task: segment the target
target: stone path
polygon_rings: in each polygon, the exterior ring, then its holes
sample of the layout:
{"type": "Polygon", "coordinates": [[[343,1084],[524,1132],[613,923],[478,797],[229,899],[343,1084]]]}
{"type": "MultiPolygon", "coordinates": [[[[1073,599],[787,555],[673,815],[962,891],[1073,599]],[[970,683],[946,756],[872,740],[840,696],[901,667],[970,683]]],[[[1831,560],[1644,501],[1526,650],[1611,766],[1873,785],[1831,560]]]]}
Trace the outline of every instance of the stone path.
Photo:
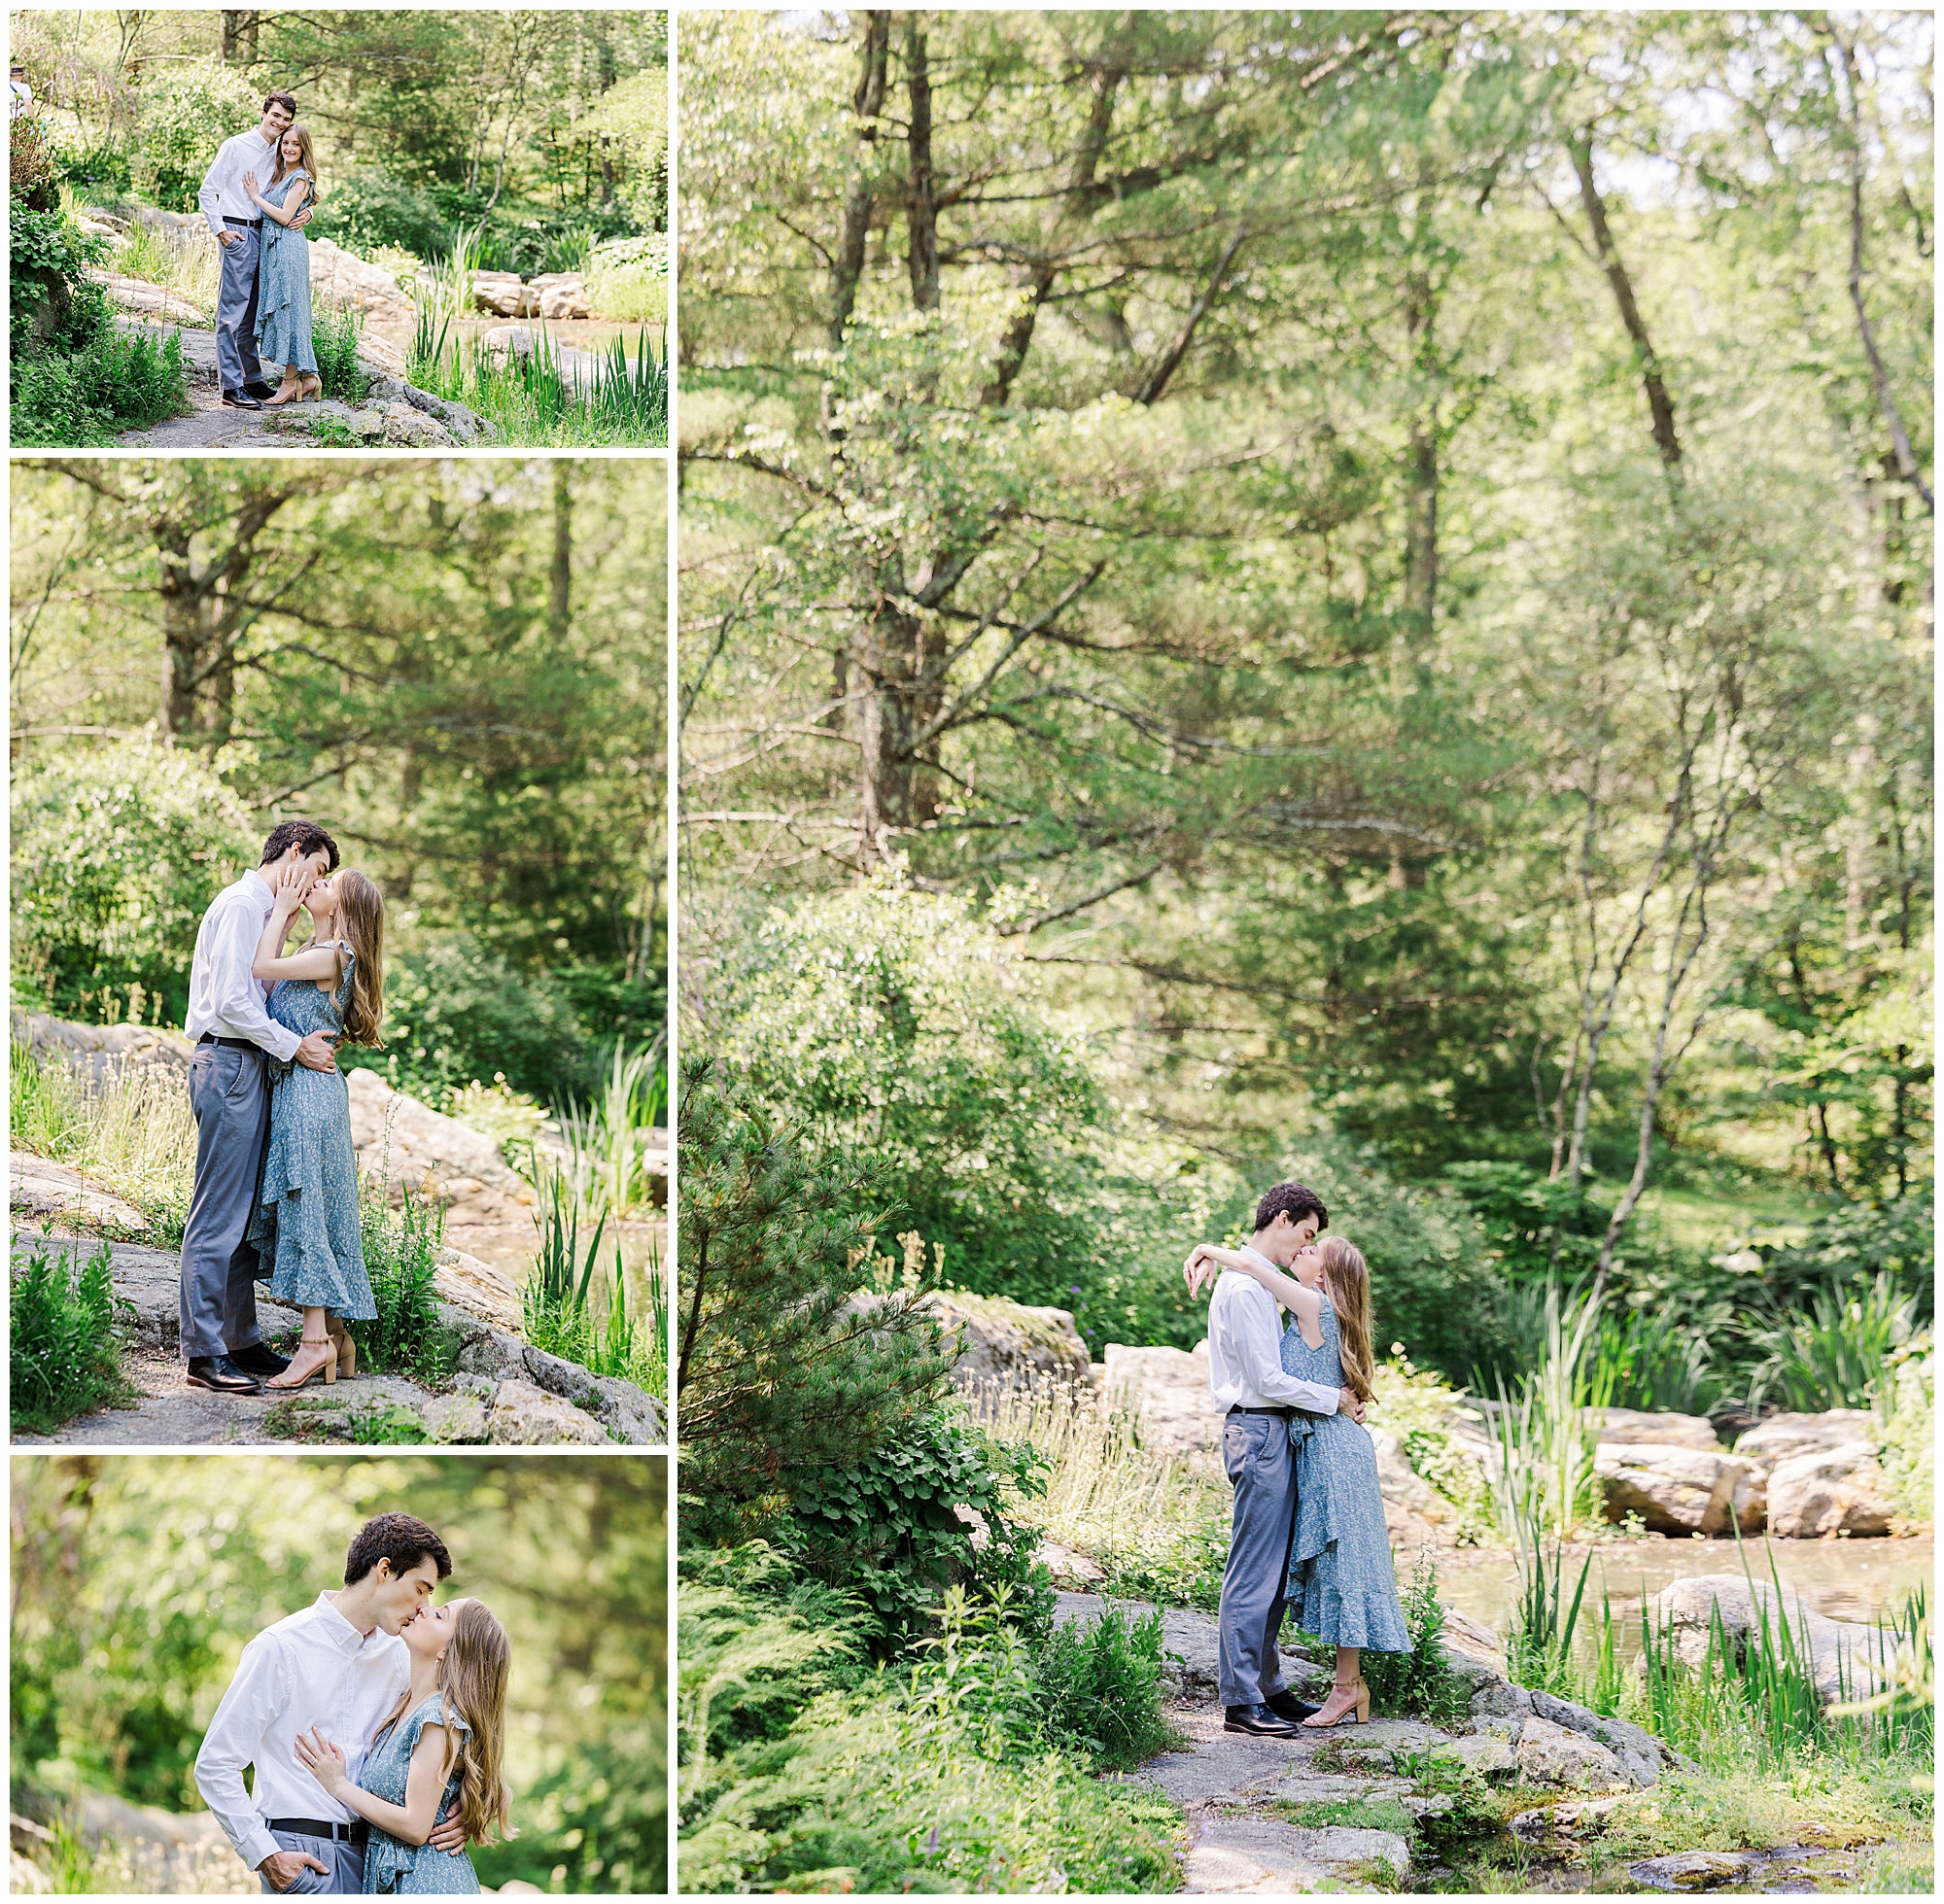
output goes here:
{"type": "MultiPolygon", "coordinates": [[[[243,410],[223,405],[214,330],[184,324],[176,332],[191,372],[186,396],[191,411],[144,430],[126,432],[117,438],[118,446],[176,450],[200,448],[291,450],[308,448],[314,427],[323,420],[335,423],[360,445],[438,449],[485,442],[490,427],[468,409],[416,389],[383,365],[361,358],[361,366],[372,383],[368,400],[356,406],[336,401],[314,401],[271,411],[243,410]]],[[[121,328],[159,334],[156,321],[139,317],[117,319],[121,328]]]]}
{"type": "MultiPolygon", "coordinates": [[[[1162,1610],[1163,1644],[1171,1661],[1171,1721],[1190,1743],[1145,1763],[1129,1776],[1183,1807],[1189,1831],[1184,1888],[1193,1893],[1281,1893],[1325,1890],[1394,1890],[1428,1879],[1413,1851],[1414,1822],[1452,1808],[1447,1784],[1467,1769],[1568,1803],[1537,1805],[1519,1819],[1532,1821],[1520,1842],[1558,1864],[1577,1856],[1577,1841],[1558,1848],[1550,1821],[1562,1817],[1593,1836],[1614,1799],[1580,1799],[1580,1793],[1623,1793],[1653,1783],[1674,1755],[1640,1729],[1510,1683],[1488,1633],[1467,1621],[1454,1634],[1445,1655],[1470,1696],[1471,1716],[1448,1729],[1394,1717],[1282,1741],[1226,1732],[1218,1697],[1216,1621],[1189,1610],[1162,1610]],[[1427,1779],[1430,1760],[1444,1761],[1448,1776],[1427,1779]],[[1303,1812],[1323,1806],[1336,1811],[1336,1821],[1303,1812]]],[[[1328,1669],[1286,1644],[1282,1649],[1286,1679],[1314,1699],[1329,1679],[1328,1669]]],[[[1059,1593],[1055,1616],[1061,1624],[1096,1621],[1110,1604],[1097,1595],[1059,1593]]],[[[1154,1610],[1138,1603],[1118,1603],[1136,1618],[1154,1610]]]]}
{"type": "MultiPolygon", "coordinates": [[[[533,1347],[469,1310],[441,1302],[437,1317],[454,1338],[457,1365],[451,1381],[436,1387],[399,1376],[367,1374],[281,1396],[226,1397],[186,1387],[178,1355],[180,1268],[176,1252],[87,1233],[44,1216],[40,1224],[16,1229],[14,1254],[47,1246],[66,1257],[72,1268],[104,1246],[111,1251],[115,1293],[124,1307],[124,1369],[139,1398],[132,1406],[97,1410],[69,1422],[48,1437],[17,1436],[16,1445],[148,1445],[393,1441],[469,1445],[657,1445],[666,1439],[658,1404],[631,1383],[600,1376],[533,1347]]],[[[65,1167],[16,1158],[14,1196],[17,1213],[32,1194],[47,1199],[51,1175],[65,1167]]],[[[266,1340],[294,1339],[302,1326],[298,1311],[259,1297],[259,1318],[266,1340]]]]}

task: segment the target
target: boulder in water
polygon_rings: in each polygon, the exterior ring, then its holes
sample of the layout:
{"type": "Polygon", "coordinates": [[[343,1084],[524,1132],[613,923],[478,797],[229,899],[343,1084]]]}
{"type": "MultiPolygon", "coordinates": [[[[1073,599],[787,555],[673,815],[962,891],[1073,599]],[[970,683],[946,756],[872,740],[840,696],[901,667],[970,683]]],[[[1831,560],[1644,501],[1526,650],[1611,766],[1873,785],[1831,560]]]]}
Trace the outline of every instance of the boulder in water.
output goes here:
{"type": "Polygon", "coordinates": [[[1764,1419],[1736,1439],[1734,1453],[1771,1469],[1779,1463],[1805,1454],[1825,1451],[1871,1436],[1874,1418],[1868,1410],[1835,1409],[1822,1412],[1779,1412],[1764,1419]]]}
{"type": "Polygon", "coordinates": [[[1854,1439],[1834,1446],[1799,1454],[1778,1462],[1767,1475],[1770,1533],[1781,1538],[1811,1539],[1833,1535],[1887,1536],[1895,1510],[1889,1482],[1879,1463],[1873,1440],[1854,1439]]]}
{"type": "Polygon", "coordinates": [[[1677,1536],[1698,1534],[1713,1536],[1759,1530],[1765,1509],[1765,1480],[1760,1467],[1718,1448],[1713,1451],[1678,1444],[1602,1442],[1596,1448],[1595,1471],[1605,1488],[1608,1516],[1615,1522],[1636,1514],[1650,1531],[1677,1536]]]}

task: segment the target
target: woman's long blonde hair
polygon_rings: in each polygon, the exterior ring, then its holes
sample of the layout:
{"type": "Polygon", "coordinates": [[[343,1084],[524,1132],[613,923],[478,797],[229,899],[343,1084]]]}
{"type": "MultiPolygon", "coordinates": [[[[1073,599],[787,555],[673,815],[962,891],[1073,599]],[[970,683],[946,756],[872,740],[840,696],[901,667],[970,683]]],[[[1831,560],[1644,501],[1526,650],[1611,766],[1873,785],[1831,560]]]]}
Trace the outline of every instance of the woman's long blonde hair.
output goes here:
{"type": "Polygon", "coordinates": [[[384,902],[380,890],[364,873],[348,868],[337,876],[338,924],[341,937],[351,945],[355,959],[352,994],[344,1014],[344,1034],[354,1043],[382,1050],[380,1031],[384,1011],[383,983],[384,902]]]}
{"type": "Polygon", "coordinates": [[[306,125],[294,122],[278,140],[276,167],[270,182],[273,186],[284,178],[287,172],[283,155],[284,140],[294,136],[299,141],[300,155],[299,164],[309,177],[311,198],[315,201],[321,198],[318,183],[318,174],[311,136],[306,125]]]}
{"type": "MultiPolygon", "coordinates": [[[[469,1842],[487,1843],[495,1836],[510,1839],[517,1835],[510,1821],[510,1792],[503,1777],[505,1707],[511,1648],[503,1625],[478,1600],[469,1599],[459,1603],[452,1635],[439,1661],[437,1680],[442,1713],[449,1707],[470,1729],[464,1734],[449,1725],[440,1786],[450,1783],[456,1763],[462,1780],[451,1818],[463,1825],[469,1842]]],[[[373,1743],[405,1715],[412,1702],[407,1689],[374,1736],[373,1743]]]]}
{"type": "Polygon", "coordinates": [[[471,1843],[482,1843],[512,1835],[507,1790],[503,1775],[506,1701],[511,1648],[503,1625],[479,1601],[468,1599],[460,1608],[439,1669],[439,1690],[469,1730],[462,1734],[450,1729],[444,1777],[449,1782],[456,1759],[461,1779],[453,1815],[471,1843]]]}
{"type": "Polygon", "coordinates": [[[1363,1255],[1340,1234],[1324,1238],[1318,1246],[1323,1280],[1337,1321],[1339,1354],[1345,1384],[1363,1401],[1369,1401],[1373,1393],[1375,1366],[1372,1351],[1372,1323],[1368,1267],[1363,1255]]]}

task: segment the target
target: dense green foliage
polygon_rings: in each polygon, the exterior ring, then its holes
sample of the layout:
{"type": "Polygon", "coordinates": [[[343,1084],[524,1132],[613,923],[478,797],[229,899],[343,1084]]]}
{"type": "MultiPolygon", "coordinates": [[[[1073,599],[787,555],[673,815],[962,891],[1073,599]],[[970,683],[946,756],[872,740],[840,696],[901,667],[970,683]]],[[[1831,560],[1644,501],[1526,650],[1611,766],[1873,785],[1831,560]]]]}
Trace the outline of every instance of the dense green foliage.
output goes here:
{"type": "Polygon", "coordinates": [[[454,1087],[496,1077],[544,1101],[594,1089],[610,1043],[651,1039],[662,1021],[665,929],[662,735],[665,505],[662,470],[644,463],[81,461],[17,467],[14,491],[15,962],[27,993],[88,1020],[126,1016],[131,986],[142,987],[140,1017],[181,1021],[196,918],[215,892],[245,870],[277,818],[317,817],[388,896],[386,1048],[344,1054],[438,1101],[454,1087]],[[195,586],[175,586],[185,561],[195,586]]]}
{"type": "Polygon", "coordinates": [[[117,329],[103,290],[85,275],[87,266],[102,261],[104,241],[85,235],[61,208],[52,163],[37,121],[17,118],[10,124],[10,389],[12,440],[17,445],[86,446],[112,442],[122,431],[152,425],[184,409],[188,371],[176,336],[117,329]]]}
{"type": "Polygon", "coordinates": [[[798,1132],[777,1115],[760,1089],[725,1067],[698,1060],[685,1066],[677,1125],[682,1175],[677,1216],[681,1282],[677,1307],[676,1386],[680,1424],[685,1530],[704,1541],[746,1537],[770,1527],[828,1464],[865,1461],[939,1402],[949,1365],[920,1290],[899,1289],[868,1303],[852,1301],[869,1235],[855,1210],[869,1187],[821,1175],[804,1160],[798,1132]]]}
{"type": "Polygon", "coordinates": [[[443,1208],[438,1202],[422,1200],[406,1188],[400,1205],[395,1210],[372,1183],[366,1184],[360,1218],[365,1266],[377,1314],[372,1321],[347,1323],[362,1353],[378,1372],[405,1374],[435,1383],[451,1373],[456,1344],[438,1320],[434,1277],[443,1243],[443,1208]]]}
{"type": "Polygon", "coordinates": [[[1090,1339],[1184,1340],[1160,1241],[1177,1213],[1230,1220],[1270,1176],[1355,1159],[1337,1227],[1371,1248],[1381,1332],[1457,1377],[1516,1361],[1541,1279],[1596,1270],[1619,1292],[1629,1395],[1715,1400],[1757,1359],[1745,1339],[1687,1349],[1794,1298],[1744,1264],[1823,1208],[1911,1197],[1927,1173],[1929,233],[1927,26],[1914,16],[1468,16],[1053,14],[805,18],[722,12],[688,22],[683,111],[685,917],[699,1036],[757,1054],[768,1035],[816,1062],[788,1091],[834,1152],[885,1132],[910,1221],[947,1246],[948,1277],[1084,1311],[1090,1339]],[[1012,948],[1063,1069],[1001,1049],[1012,1007],[898,1021],[899,985],[923,969],[858,894],[896,867],[950,967],[978,924],[1012,948]],[[816,1023],[790,963],[837,985],[850,1009],[816,1023]],[[1155,1298],[1101,1300],[1102,1249],[1155,1298]]]}
{"type": "Polygon", "coordinates": [[[956,1594],[946,1604],[938,1636],[902,1669],[870,1671],[844,1599],[756,1551],[725,1553],[685,1552],[680,1562],[681,1887],[698,1891],[830,1889],[899,1892],[1159,1890],[1178,1886],[1178,1825],[1172,1806],[1138,1788],[1098,1783],[1085,1774],[1165,1743],[1155,1703],[1160,1664],[1156,1627],[1111,1621],[1094,1633],[1034,1644],[1003,1600],[983,1608],[956,1594]]]}
{"type": "Polygon", "coordinates": [[[343,1550],[364,1517],[396,1507],[421,1515],[440,1531],[455,1558],[450,1592],[479,1594],[504,1622],[512,1642],[506,1767],[520,1837],[473,1854],[484,1885],[519,1879],[545,1891],[666,1890],[666,1463],[658,1458],[434,1458],[396,1452],[376,1457],[186,1459],[51,1457],[17,1463],[13,1475],[12,1775],[14,1811],[45,1817],[54,1796],[78,1783],[177,1812],[199,1810],[191,1768],[204,1729],[248,1638],[342,1580],[343,1550]]]}
{"type": "Polygon", "coordinates": [[[16,1244],[10,1263],[10,1422],[15,1433],[49,1434],[80,1413],[122,1398],[128,1389],[122,1368],[110,1251],[104,1243],[83,1262],[67,1250],[45,1243],[16,1244]]]}

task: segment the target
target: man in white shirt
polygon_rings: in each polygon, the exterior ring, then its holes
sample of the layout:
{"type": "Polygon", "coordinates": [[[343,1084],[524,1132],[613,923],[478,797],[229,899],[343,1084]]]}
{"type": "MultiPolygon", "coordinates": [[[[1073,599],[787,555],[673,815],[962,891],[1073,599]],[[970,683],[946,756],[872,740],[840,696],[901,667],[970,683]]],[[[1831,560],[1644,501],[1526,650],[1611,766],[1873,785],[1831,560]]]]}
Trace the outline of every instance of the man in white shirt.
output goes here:
{"type": "MultiPolygon", "coordinates": [[[[391,1511],[366,1522],[348,1549],[343,1590],[321,1592],[315,1604],[275,1623],[249,1643],[204,1738],[193,1767],[202,1800],[266,1892],[362,1892],[366,1826],[303,1770],[295,1754],[297,1735],[316,1727],[343,1750],[354,1783],[373,1735],[408,1688],[411,1664],[399,1633],[429,1606],[435,1583],[451,1575],[450,1556],[434,1530],[411,1515],[391,1511]],[[255,1766],[254,1790],[246,1789],[242,1774],[245,1765],[255,1766]]],[[[432,1834],[431,1843],[449,1853],[464,1851],[465,1833],[450,1821],[432,1834]]]]}
{"type": "MultiPolygon", "coordinates": [[[[1300,1699],[1283,1685],[1277,1644],[1297,1505],[1296,1466],[1289,1433],[1291,1413],[1349,1413],[1362,1421],[1362,1404],[1350,1389],[1333,1390],[1286,1374],[1280,1363],[1280,1330],[1275,1299],[1246,1275],[1224,1269],[1211,1296],[1208,1328],[1210,1388],[1223,1419],[1223,1464],[1234,1489],[1231,1546],[1221,1594],[1218,1642],[1220,1687],[1226,1730],[1294,1738],[1298,1721],[1320,1709],[1300,1699]]],[[[1272,1186],[1259,1201],[1249,1251],[1284,1269],[1329,1221],[1321,1200],[1302,1184],[1287,1182],[1272,1186]]]]}
{"type": "Polygon", "coordinates": [[[292,862],[303,861],[313,881],[338,866],[338,849],[327,831],[310,821],[280,823],[265,843],[261,866],[221,892],[200,922],[193,953],[186,1029],[196,1048],[191,1062],[190,1094],[198,1132],[192,1197],[181,1250],[180,1333],[189,1385],[230,1394],[258,1394],[262,1376],[280,1373],[289,1365],[260,1342],[254,1286],[259,1273],[258,1252],[247,1240],[269,1133],[269,1097],[264,1054],[325,1072],[337,1068],[332,1044],[323,1031],[300,1038],[267,1015],[267,988],[252,975],[256,949],[275,905],[269,881],[292,862]]]}
{"type": "MultiPolygon", "coordinates": [[[[255,171],[265,182],[273,172],[282,136],[295,121],[297,103],[290,92],[276,91],[264,98],[260,124],[226,140],[220,148],[198,191],[198,204],[222,251],[217,320],[217,346],[224,403],[258,410],[274,388],[263,378],[255,343],[262,214],[243,188],[244,174],[255,171]]],[[[308,223],[314,206],[307,202],[292,223],[299,228],[308,223]]]]}

